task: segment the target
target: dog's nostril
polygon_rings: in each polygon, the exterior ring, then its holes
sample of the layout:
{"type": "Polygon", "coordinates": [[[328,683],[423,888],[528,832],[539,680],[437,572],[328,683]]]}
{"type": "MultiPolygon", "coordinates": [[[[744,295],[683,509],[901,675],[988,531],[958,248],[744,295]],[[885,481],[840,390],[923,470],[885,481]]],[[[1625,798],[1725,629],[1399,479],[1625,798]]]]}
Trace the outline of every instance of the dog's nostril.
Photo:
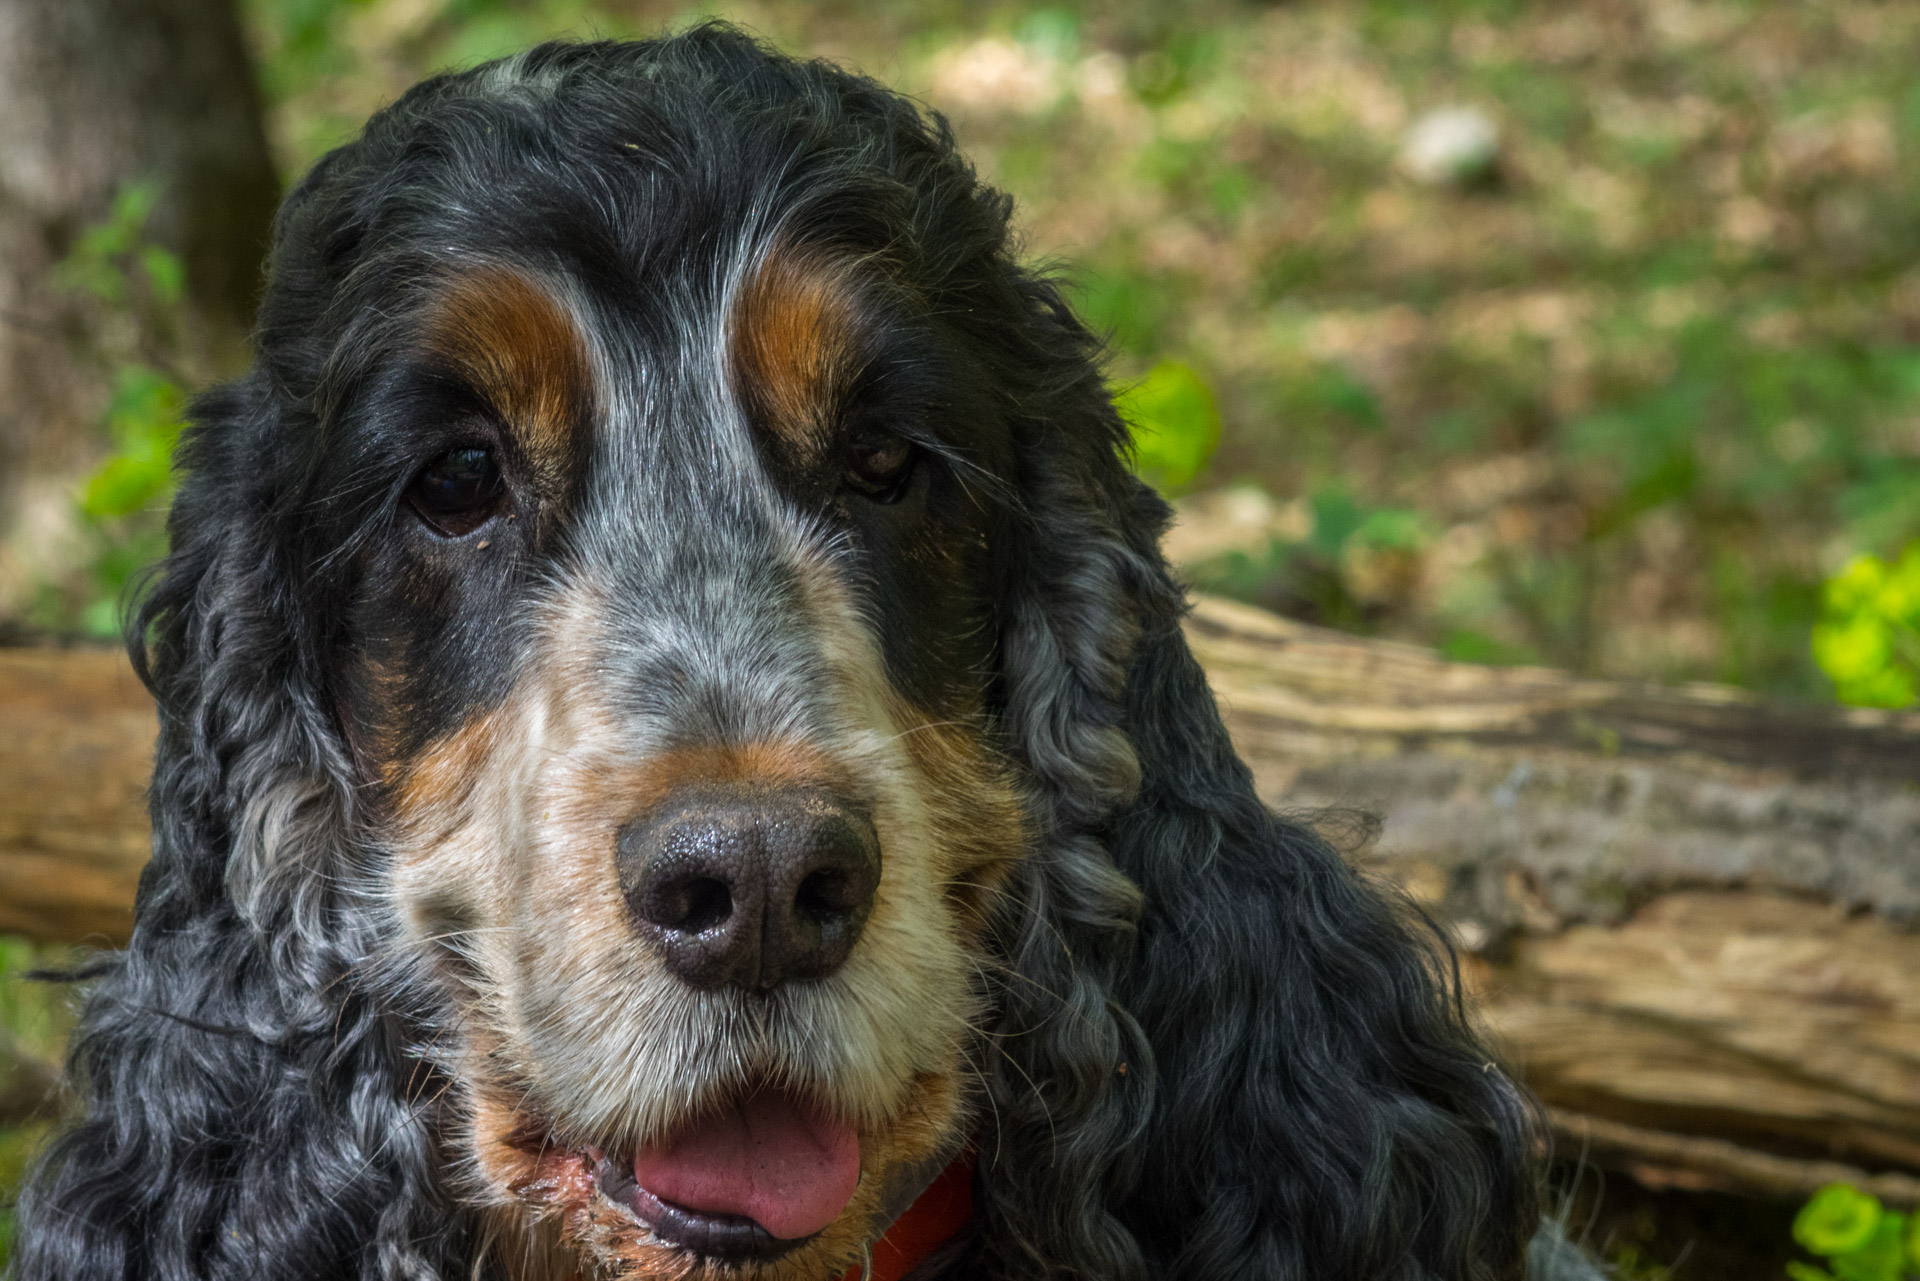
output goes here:
{"type": "Polygon", "coordinates": [[[795,906],[802,914],[817,918],[827,918],[845,916],[858,908],[858,898],[846,873],[836,869],[813,872],[802,881],[796,893],[795,906]]]}
{"type": "Polygon", "coordinates": [[[661,927],[687,933],[703,932],[726,921],[733,911],[733,893],[725,882],[711,877],[687,877],[668,882],[645,896],[641,910],[646,920],[661,927]]]}

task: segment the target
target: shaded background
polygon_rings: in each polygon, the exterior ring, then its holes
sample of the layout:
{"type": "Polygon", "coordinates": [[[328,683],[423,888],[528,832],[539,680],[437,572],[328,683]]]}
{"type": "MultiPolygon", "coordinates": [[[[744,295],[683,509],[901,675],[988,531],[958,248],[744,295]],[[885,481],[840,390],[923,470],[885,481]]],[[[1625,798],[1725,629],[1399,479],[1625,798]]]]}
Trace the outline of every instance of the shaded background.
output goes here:
{"type": "MultiPolygon", "coordinates": [[[[1809,648],[1824,584],[1864,552],[1893,558],[1920,526],[1920,278],[1912,257],[1920,236],[1920,9],[1908,3],[1379,3],[1365,4],[1146,3],[1047,8],[966,4],[742,4],[717,9],[793,50],[840,58],[947,111],[984,175],[1017,195],[1031,250],[1071,271],[1087,317],[1113,335],[1115,378],[1134,381],[1173,361],[1218,411],[1218,450],[1188,447],[1161,479],[1198,496],[1178,551],[1201,583],[1317,621],[1435,644],[1453,656],[1664,680],[1711,679],[1823,699],[1835,691],[1809,648]]],[[[276,172],[293,176],[416,78],[559,34],[638,35],[696,15],[664,6],[467,0],[255,0],[244,9],[276,172]]],[[[19,628],[71,632],[100,593],[69,574],[83,540],[59,549],[59,513],[42,511],[34,549],[10,545],[0,609],[19,628]]],[[[84,422],[46,452],[75,474],[112,444],[84,422]]],[[[162,103],[196,91],[207,73],[182,65],[140,93],[162,103]]],[[[206,242],[157,224],[150,234],[208,271],[206,242]]],[[[205,0],[168,0],[182,14],[220,11],[205,0]]],[[[243,260],[245,229],[214,231],[243,260]]],[[[231,368],[231,353],[189,369],[199,375],[231,368]]]]}
{"type": "MultiPolygon", "coordinates": [[[[1200,1],[1044,7],[958,3],[750,3],[696,10],[649,4],[416,0],[207,0],[0,0],[0,366],[0,638],[54,644],[109,634],[127,575],[155,551],[184,389],[236,370],[262,224],[277,189],[416,79],[558,35],[642,35],[710,13],[742,22],[788,50],[843,60],[945,111],[985,177],[1016,195],[1029,249],[1072,275],[1084,315],[1112,336],[1112,369],[1140,431],[1143,471],[1181,498],[1172,551],[1196,585],[1330,626],[1434,646],[1450,657],[1655,681],[1714,680],[1801,699],[1906,705],[1920,661],[1920,558],[1901,560],[1920,518],[1920,4],[1610,0],[1244,4],[1200,1]]],[[[1632,1276],[1730,1276],[1710,1242],[1785,1245],[1779,1214],[1698,1199],[1678,1219],[1621,1185],[1599,1241],[1632,1276]]],[[[44,1049],[59,1040],[59,1000],[14,984],[0,1003],[15,1038],[44,1049]]],[[[34,953],[0,948],[15,971],[34,953]]]]}

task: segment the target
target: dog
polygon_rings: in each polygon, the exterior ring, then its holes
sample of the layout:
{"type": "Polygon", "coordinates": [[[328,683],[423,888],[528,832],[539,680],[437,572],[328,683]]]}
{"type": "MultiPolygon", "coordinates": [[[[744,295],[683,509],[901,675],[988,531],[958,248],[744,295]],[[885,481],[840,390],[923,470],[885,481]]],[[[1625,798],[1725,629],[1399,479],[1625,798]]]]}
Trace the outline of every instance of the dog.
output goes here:
{"type": "Polygon", "coordinates": [[[1432,928],[1258,798],[1180,630],[1185,598],[1157,548],[1169,508],[1131,473],[1099,348],[1055,281],[1015,256],[1008,198],[978,181],[942,120],[872,81],[708,24],[650,42],[558,44],[420,84],[317,164],[279,211],[251,373],[196,402],[165,559],[130,622],[130,649],[161,710],[152,831],[131,945],[96,974],[71,1054],[82,1114],[48,1145],[22,1197],[13,1275],[23,1281],[123,1278],[658,1278],[823,1281],[846,1277],[1244,1281],[1498,1281],[1526,1274],[1544,1144],[1533,1111],[1468,1023],[1447,947],[1432,928]]]}

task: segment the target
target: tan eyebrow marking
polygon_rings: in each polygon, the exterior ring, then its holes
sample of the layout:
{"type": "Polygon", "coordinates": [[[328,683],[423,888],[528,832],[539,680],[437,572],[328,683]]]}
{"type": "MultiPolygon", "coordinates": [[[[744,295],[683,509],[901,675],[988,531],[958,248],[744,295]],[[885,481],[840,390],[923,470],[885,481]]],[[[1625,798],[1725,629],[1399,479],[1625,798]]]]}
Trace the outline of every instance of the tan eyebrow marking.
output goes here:
{"type": "Polygon", "coordinates": [[[426,349],[458,369],[507,421],[528,456],[536,482],[556,493],[562,487],[575,452],[575,435],[583,422],[593,391],[586,343],[565,307],[539,282],[512,267],[488,266],[458,277],[434,307],[427,326],[426,349]]]}
{"type": "Polygon", "coordinates": [[[777,246],[758,264],[734,305],[729,346],[737,389],[753,418],[773,432],[803,459],[815,458],[829,445],[839,398],[857,369],[859,302],[849,271],[826,262],[819,254],[777,246]]]}

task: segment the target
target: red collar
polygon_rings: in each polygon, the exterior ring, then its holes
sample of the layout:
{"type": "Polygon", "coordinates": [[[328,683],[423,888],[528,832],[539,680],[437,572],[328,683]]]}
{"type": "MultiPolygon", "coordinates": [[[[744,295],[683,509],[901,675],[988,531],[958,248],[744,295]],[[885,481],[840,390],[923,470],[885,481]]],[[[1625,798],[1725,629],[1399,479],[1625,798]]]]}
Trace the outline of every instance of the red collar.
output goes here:
{"type": "MultiPolygon", "coordinates": [[[[970,1149],[962,1152],[917,1198],[872,1248],[872,1264],[863,1281],[898,1281],[923,1262],[971,1221],[974,1156],[970,1149]]],[[[862,1281],[861,1268],[857,1265],[846,1273],[841,1281],[862,1281]]]]}

